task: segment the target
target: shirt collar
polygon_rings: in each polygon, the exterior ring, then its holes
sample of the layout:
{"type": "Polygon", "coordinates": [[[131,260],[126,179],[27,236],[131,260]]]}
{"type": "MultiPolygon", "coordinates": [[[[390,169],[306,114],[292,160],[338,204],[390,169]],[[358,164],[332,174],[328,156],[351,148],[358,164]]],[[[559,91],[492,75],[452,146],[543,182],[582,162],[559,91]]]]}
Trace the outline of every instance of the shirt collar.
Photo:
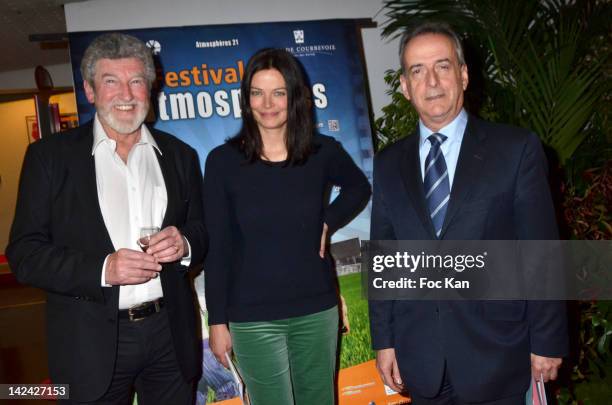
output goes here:
{"type": "MultiPolygon", "coordinates": [[[[467,112],[462,108],[457,116],[447,125],[436,132],[444,135],[447,137],[447,141],[453,142],[462,140],[467,123],[467,112]]],[[[423,146],[427,139],[434,131],[426,127],[422,120],[419,120],[419,126],[420,140],[419,145],[423,146]]]]}
{"type": "MultiPolygon", "coordinates": [[[[97,112],[95,115],[93,129],[93,136],[92,155],[94,155],[98,147],[101,143],[114,141],[109,138],[104,129],[100,121],[97,112]]],[[[162,156],[162,152],[158,146],[154,138],[144,123],[141,126],[140,139],[135,145],[142,145],[151,144],[162,156]]]]}

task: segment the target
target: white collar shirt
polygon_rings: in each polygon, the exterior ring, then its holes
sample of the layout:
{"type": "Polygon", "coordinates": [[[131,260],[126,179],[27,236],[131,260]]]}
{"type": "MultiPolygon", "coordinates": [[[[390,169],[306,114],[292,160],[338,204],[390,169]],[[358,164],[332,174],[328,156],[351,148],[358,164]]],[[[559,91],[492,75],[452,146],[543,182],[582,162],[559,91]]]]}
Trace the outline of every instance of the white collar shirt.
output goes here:
{"type": "MultiPolygon", "coordinates": [[[[116,142],[108,137],[96,114],[94,121],[92,155],[94,156],[98,199],[105,225],[115,250],[126,248],[141,251],[137,243],[141,227],[161,227],[167,206],[167,190],[156,153],[161,155],[161,151],[145,124],[141,126],[139,141],[132,147],[125,163],[116,151],[116,142]]],[[[123,309],[162,297],[163,293],[160,278],[158,277],[137,285],[121,285],[119,292],[119,309],[123,309]]],[[[105,285],[104,271],[106,264],[106,259],[102,271],[102,285],[105,285]]]]}

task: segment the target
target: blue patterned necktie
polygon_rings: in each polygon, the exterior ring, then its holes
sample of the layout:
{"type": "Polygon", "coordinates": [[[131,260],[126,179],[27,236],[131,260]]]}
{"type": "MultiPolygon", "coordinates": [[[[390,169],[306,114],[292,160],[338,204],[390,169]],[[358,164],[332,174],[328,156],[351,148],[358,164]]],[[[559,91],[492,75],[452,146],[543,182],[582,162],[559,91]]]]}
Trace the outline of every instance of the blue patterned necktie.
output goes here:
{"type": "Polygon", "coordinates": [[[430,150],[425,162],[424,171],[424,186],[425,196],[430,215],[437,236],[439,239],[447,208],[450,195],[450,186],[447,167],[441,148],[441,144],[448,138],[446,136],[438,133],[434,133],[427,138],[431,144],[430,150]]]}

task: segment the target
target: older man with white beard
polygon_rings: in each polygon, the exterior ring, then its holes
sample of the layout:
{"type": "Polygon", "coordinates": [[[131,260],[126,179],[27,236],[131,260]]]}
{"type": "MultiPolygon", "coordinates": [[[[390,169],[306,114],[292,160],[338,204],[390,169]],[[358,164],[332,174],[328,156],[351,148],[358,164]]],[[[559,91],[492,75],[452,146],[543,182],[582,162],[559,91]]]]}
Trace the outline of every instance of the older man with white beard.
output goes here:
{"type": "Polygon", "coordinates": [[[199,342],[196,337],[196,318],[187,270],[203,262],[208,239],[203,224],[201,184],[202,178],[197,154],[192,148],[170,135],[148,127],[143,123],[150,107],[150,90],[156,76],[151,53],[142,41],[127,35],[112,33],[98,36],[85,51],[81,66],[87,100],[97,107],[94,120],[69,132],[49,137],[31,145],[26,154],[21,178],[16,212],[7,253],[12,270],[20,282],[44,289],[47,293],[47,323],[50,373],[53,383],[70,385],[70,403],[130,403],[135,390],[140,404],[189,404],[193,402],[194,384],[200,371],[199,342]],[[158,230],[143,239],[142,232],[147,229],[158,230]]]}

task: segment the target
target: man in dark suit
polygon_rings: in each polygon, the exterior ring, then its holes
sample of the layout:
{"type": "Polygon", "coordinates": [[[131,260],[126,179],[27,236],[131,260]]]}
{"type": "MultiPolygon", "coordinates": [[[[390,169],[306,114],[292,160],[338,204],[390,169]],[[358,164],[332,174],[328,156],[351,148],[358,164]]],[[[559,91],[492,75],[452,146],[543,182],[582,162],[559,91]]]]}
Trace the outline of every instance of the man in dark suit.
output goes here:
{"type": "MultiPolygon", "coordinates": [[[[539,139],[527,130],[480,121],[463,110],[463,93],[469,83],[460,40],[447,25],[427,23],[405,33],[401,41],[400,56],[402,67],[401,85],[404,96],[413,104],[420,118],[419,126],[414,134],[383,150],[375,159],[371,240],[545,240],[558,238],[553,207],[546,176],[546,162],[539,139]]],[[[531,374],[546,381],[556,378],[558,368],[567,350],[567,330],[564,304],[559,302],[507,301],[372,301],[370,305],[370,318],[373,346],[377,353],[377,367],[385,383],[397,391],[409,390],[415,404],[524,404],[531,374]]]]}
{"type": "Polygon", "coordinates": [[[74,130],[45,138],[31,145],[26,154],[20,182],[17,207],[7,252],[11,268],[20,282],[44,289],[47,293],[47,334],[50,372],[53,383],[70,385],[70,403],[131,404],[131,395],[135,389],[140,404],[189,404],[193,402],[195,380],[200,372],[201,357],[196,332],[196,315],[186,270],[203,262],[207,241],[203,221],[200,167],[196,151],[171,135],[146,127],[143,123],[149,109],[150,88],[156,77],[151,53],[143,42],[131,36],[114,33],[97,37],[85,52],[81,66],[87,99],[97,107],[95,119],[74,130]],[[157,228],[156,234],[142,238],[141,232],[147,228],[157,228]]]}

